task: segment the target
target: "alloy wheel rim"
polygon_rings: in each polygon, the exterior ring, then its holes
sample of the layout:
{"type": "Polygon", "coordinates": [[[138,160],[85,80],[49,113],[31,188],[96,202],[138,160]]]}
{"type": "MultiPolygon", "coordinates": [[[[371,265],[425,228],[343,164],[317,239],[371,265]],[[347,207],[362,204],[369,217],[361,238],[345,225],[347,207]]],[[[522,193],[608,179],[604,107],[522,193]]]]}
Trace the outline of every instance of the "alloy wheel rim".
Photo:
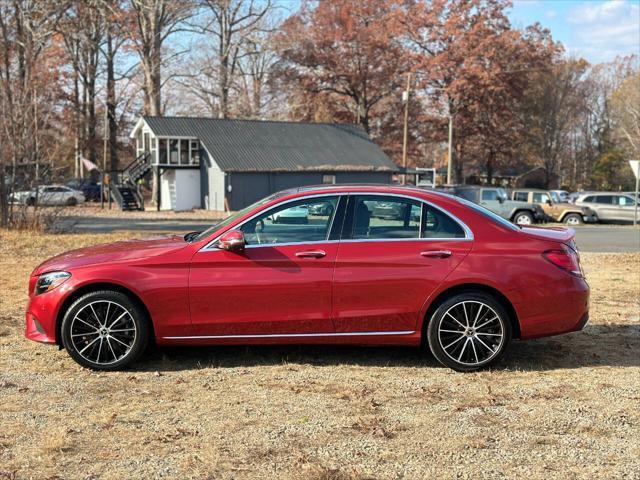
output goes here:
{"type": "Polygon", "coordinates": [[[523,215],[518,217],[516,223],[519,225],[529,225],[532,223],[529,217],[525,215],[523,215]]]}
{"type": "Polygon", "coordinates": [[[134,319],[128,309],[116,302],[105,300],[99,300],[87,304],[78,311],[71,322],[70,332],[71,340],[75,349],[82,358],[94,364],[103,365],[113,364],[126,357],[130,352],[137,339],[137,329],[134,319]]]}
{"type": "Polygon", "coordinates": [[[579,224],[579,220],[577,218],[573,217],[569,217],[567,220],[567,224],[571,225],[575,225],[579,224]]]}
{"type": "Polygon", "coordinates": [[[485,303],[478,301],[462,301],[449,308],[441,318],[438,328],[438,338],[441,348],[449,358],[460,364],[468,366],[477,366],[488,362],[498,354],[504,342],[505,335],[502,318],[497,314],[495,310],[485,303]]]}

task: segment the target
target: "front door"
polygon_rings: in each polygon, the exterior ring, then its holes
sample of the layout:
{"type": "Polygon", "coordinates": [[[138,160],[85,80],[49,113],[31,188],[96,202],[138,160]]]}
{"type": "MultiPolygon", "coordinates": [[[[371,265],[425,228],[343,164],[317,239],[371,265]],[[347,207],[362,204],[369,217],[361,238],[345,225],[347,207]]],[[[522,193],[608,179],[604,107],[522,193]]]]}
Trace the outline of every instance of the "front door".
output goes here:
{"type": "Polygon", "coordinates": [[[335,328],[338,333],[351,332],[409,333],[415,331],[420,313],[428,297],[469,252],[472,243],[461,226],[443,211],[407,197],[376,195],[355,195],[350,197],[343,236],[337,256],[334,277],[333,306],[335,328]]]}
{"type": "Polygon", "coordinates": [[[230,252],[211,247],[200,251],[193,257],[190,274],[190,300],[192,324],[196,336],[216,336],[288,335],[316,333],[334,333],[331,312],[332,278],[338,243],[330,238],[332,224],[337,211],[338,196],[320,196],[282,204],[257,215],[239,227],[244,233],[247,245],[243,252],[230,252]]]}

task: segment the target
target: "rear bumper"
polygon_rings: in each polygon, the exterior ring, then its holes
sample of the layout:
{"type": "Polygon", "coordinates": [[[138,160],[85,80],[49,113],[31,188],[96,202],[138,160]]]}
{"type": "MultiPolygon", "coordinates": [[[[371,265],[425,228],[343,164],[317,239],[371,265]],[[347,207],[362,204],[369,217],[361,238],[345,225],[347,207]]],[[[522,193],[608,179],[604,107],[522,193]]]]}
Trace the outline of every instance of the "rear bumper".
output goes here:
{"type": "Polygon", "coordinates": [[[539,285],[527,293],[527,299],[514,305],[520,319],[521,339],[529,339],[563,334],[583,330],[589,320],[589,303],[590,291],[587,282],[581,278],[566,275],[567,278],[545,285],[539,285]]]}

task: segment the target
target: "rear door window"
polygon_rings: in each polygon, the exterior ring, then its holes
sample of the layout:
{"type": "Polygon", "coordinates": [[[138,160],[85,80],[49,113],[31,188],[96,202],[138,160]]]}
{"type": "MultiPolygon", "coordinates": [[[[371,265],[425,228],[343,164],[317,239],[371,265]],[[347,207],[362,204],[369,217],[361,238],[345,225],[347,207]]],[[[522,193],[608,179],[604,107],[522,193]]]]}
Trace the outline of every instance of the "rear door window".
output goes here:
{"type": "Polygon", "coordinates": [[[421,203],[414,200],[399,197],[366,195],[354,196],[353,217],[350,234],[347,238],[354,239],[370,240],[389,239],[420,239],[420,228],[422,213],[421,203]]]}
{"type": "Polygon", "coordinates": [[[594,202],[598,204],[603,204],[610,205],[614,203],[614,196],[610,195],[596,195],[595,198],[594,202]]]}
{"type": "Polygon", "coordinates": [[[465,233],[462,227],[452,218],[441,210],[428,205],[424,205],[423,210],[423,221],[421,238],[432,239],[465,238],[465,233]]]}

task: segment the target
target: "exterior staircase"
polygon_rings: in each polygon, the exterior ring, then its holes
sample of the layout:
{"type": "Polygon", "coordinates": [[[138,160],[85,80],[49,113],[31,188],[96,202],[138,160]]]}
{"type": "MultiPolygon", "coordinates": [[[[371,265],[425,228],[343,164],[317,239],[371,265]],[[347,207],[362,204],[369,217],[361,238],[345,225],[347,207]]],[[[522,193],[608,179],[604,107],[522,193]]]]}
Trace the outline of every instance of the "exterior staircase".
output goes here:
{"type": "Polygon", "coordinates": [[[144,203],[143,198],[137,186],[139,180],[143,178],[152,169],[151,160],[151,156],[148,152],[140,155],[122,170],[117,172],[112,173],[111,197],[117,205],[118,204],[123,211],[144,210],[144,203]]]}

